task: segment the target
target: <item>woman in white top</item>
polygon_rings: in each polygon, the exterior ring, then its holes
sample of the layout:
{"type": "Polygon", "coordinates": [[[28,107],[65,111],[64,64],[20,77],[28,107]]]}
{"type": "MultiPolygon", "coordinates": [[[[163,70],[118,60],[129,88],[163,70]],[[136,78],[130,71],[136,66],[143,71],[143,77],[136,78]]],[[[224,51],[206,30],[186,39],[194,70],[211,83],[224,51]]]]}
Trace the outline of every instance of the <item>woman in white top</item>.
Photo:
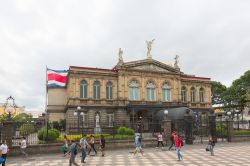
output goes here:
{"type": "Polygon", "coordinates": [[[2,163],[2,166],[5,166],[5,164],[7,157],[8,147],[6,141],[7,140],[4,140],[0,147],[1,155],[2,153],[2,158],[6,160],[2,163]]]}
{"type": "Polygon", "coordinates": [[[26,139],[27,138],[23,137],[20,144],[20,150],[22,155],[27,158],[28,156],[28,154],[26,152],[27,144],[26,139]]]}
{"type": "Polygon", "coordinates": [[[163,147],[164,147],[163,142],[163,137],[161,132],[160,132],[157,137],[158,142],[157,146],[158,148],[160,143],[162,146],[163,147]]]}

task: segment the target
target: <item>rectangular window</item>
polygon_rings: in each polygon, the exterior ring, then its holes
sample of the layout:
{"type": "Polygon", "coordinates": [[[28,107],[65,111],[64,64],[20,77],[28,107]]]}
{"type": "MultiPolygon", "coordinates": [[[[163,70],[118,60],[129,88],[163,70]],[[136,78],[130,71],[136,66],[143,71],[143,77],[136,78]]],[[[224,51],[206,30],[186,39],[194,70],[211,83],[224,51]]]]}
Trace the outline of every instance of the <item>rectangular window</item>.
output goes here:
{"type": "Polygon", "coordinates": [[[106,87],[106,97],[108,100],[112,100],[112,87],[106,87]]]}
{"type": "Polygon", "coordinates": [[[204,92],[202,90],[200,93],[200,102],[204,102],[204,92]]]}
{"type": "Polygon", "coordinates": [[[181,91],[182,102],[186,102],[186,92],[185,91],[181,91]]]}
{"type": "Polygon", "coordinates": [[[87,98],[87,85],[81,85],[80,88],[80,98],[87,98]]]}
{"type": "Polygon", "coordinates": [[[140,97],[139,92],[139,88],[131,88],[133,87],[129,88],[129,99],[132,100],[139,100],[140,97]]]}
{"type": "Polygon", "coordinates": [[[100,99],[100,86],[94,86],[94,99],[100,99]]]}

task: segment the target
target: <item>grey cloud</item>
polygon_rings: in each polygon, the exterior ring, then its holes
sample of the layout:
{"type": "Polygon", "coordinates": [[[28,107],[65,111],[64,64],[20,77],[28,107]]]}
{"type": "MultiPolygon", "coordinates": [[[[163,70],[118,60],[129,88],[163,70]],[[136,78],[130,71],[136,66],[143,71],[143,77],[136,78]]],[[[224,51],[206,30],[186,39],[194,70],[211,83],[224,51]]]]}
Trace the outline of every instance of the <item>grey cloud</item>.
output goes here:
{"type": "Polygon", "coordinates": [[[117,63],[117,53],[120,46],[124,51],[124,60],[128,61],[146,58],[146,49],[145,40],[156,38],[152,51],[154,58],[163,62],[172,61],[176,54],[180,55],[181,70],[189,74],[194,74],[198,76],[210,77],[228,85],[245,71],[250,69],[249,64],[250,59],[249,52],[250,35],[248,31],[250,27],[250,13],[248,9],[250,2],[246,1],[231,1],[225,0],[211,1],[187,0],[168,1],[162,0],[156,1],[134,0],[122,1],[118,0],[88,1],[75,1],[5,1],[0,3],[0,56],[1,60],[0,73],[0,102],[4,102],[9,95],[13,95],[19,105],[24,105],[28,109],[43,110],[45,103],[45,66],[56,69],[68,69],[69,65],[111,68],[117,63]]]}

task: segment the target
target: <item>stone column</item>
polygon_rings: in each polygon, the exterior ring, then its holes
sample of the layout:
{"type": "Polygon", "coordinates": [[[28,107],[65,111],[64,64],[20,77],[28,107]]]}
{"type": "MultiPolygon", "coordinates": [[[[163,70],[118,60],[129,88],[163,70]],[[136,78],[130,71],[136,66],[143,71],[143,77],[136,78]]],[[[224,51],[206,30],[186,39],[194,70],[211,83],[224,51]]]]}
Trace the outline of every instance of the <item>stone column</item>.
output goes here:
{"type": "Polygon", "coordinates": [[[161,125],[162,129],[164,129],[163,137],[164,137],[167,142],[170,142],[171,128],[171,120],[165,119],[162,121],[162,127],[161,125]]]}
{"type": "Polygon", "coordinates": [[[227,122],[227,126],[228,138],[228,142],[232,142],[232,139],[234,127],[233,128],[234,121],[231,119],[230,118],[227,122]]]}
{"type": "Polygon", "coordinates": [[[10,149],[12,146],[12,140],[14,128],[14,126],[13,122],[9,121],[3,123],[2,135],[2,139],[7,141],[7,144],[10,149]]]}
{"type": "Polygon", "coordinates": [[[217,142],[216,127],[216,115],[214,114],[214,110],[210,110],[210,112],[208,116],[209,124],[209,133],[216,142],[217,142]]]}
{"type": "Polygon", "coordinates": [[[186,136],[185,143],[188,144],[193,144],[193,118],[191,114],[190,113],[190,109],[189,111],[187,108],[186,113],[184,116],[185,130],[185,138],[186,136]]]}

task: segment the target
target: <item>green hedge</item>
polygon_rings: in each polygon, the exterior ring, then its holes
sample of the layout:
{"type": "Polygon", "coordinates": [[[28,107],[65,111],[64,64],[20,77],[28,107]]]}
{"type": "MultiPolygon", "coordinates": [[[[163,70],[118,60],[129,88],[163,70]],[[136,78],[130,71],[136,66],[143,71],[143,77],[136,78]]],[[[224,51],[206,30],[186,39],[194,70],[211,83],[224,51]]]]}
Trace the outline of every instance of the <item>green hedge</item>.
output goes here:
{"type": "Polygon", "coordinates": [[[235,135],[250,135],[250,131],[246,130],[234,130],[233,133],[235,135]]]}
{"type": "MultiPolygon", "coordinates": [[[[60,135],[60,132],[56,129],[49,129],[48,132],[48,141],[53,141],[57,139],[60,135]]],[[[42,128],[38,131],[38,139],[42,141],[45,141],[47,137],[47,132],[46,127],[42,128]]]]}
{"type": "Polygon", "coordinates": [[[134,135],[134,130],[130,128],[124,127],[120,127],[117,129],[117,133],[120,135],[134,135]]]}

